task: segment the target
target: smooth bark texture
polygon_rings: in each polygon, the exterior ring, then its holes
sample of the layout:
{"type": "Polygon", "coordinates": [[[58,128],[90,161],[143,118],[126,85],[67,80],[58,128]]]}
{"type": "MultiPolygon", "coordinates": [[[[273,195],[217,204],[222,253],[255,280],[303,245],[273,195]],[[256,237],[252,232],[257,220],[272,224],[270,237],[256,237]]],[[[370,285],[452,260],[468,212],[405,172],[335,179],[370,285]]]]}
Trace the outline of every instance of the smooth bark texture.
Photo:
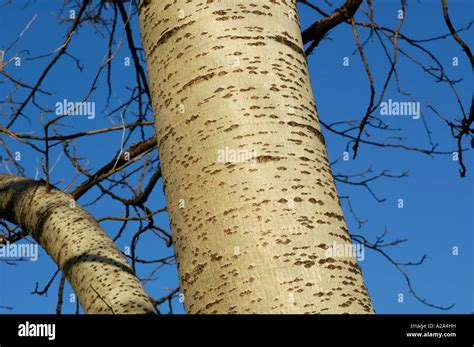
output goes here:
{"type": "Polygon", "coordinates": [[[86,313],[142,314],[156,312],[153,304],[125,258],[91,215],[77,205],[72,197],[54,188],[49,190],[44,183],[0,173],[0,217],[23,228],[44,248],[66,276],[86,313]]]}
{"type": "Polygon", "coordinates": [[[327,256],[331,247],[350,245],[350,239],[329,165],[323,137],[320,130],[304,53],[295,0],[150,0],[142,3],[139,13],[143,45],[146,54],[150,88],[156,120],[158,143],[164,184],[186,309],[190,313],[372,313],[373,309],[357,262],[351,254],[344,256],[327,256]],[[232,154],[219,161],[219,150],[232,154]],[[235,157],[235,151],[243,151],[244,157],[235,157]]]}

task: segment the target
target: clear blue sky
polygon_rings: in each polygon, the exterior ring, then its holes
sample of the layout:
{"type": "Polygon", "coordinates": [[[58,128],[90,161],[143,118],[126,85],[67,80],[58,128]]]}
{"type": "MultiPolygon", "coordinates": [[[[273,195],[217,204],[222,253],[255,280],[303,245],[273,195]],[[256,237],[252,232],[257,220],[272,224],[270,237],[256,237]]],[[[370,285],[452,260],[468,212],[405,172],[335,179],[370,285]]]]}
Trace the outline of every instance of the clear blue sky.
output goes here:
{"type": "MultiPolygon", "coordinates": [[[[357,160],[339,161],[333,168],[334,173],[355,174],[371,166],[375,174],[386,169],[395,174],[408,171],[409,177],[401,179],[383,178],[372,183],[371,188],[385,202],[379,203],[362,187],[338,183],[339,195],[350,195],[356,215],[369,220],[360,230],[345,201],[341,202],[351,231],[373,240],[388,227],[387,240],[408,238],[408,242],[386,250],[395,259],[401,261],[417,261],[424,253],[429,257],[422,266],[407,268],[414,287],[420,296],[437,305],[445,306],[455,303],[451,313],[473,312],[473,178],[474,172],[472,151],[465,153],[467,178],[459,178],[459,166],[448,154],[432,157],[420,153],[361,145],[357,160]],[[397,208],[399,198],[404,199],[404,209],[397,208]],[[452,255],[453,246],[459,247],[459,256],[452,255]]],[[[323,41],[309,58],[310,72],[320,119],[327,123],[361,118],[367,106],[369,94],[368,80],[354,43],[351,26],[342,24],[330,33],[330,39],[323,41]],[[342,59],[347,56],[351,64],[344,68],[342,59]]],[[[53,14],[59,11],[62,1],[19,1],[3,6],[6,1],[0,1],[0,49],[6,49],[36,13],[37,17],[22,39],[5,58],[9,59],[15,54],[36,56],[50,52],[60,45],[67,30],[66,25],[60,25],[53,14]]],[[[80,60],[85,70],[79,71],[71,58],[63,55],[43,84],[43,88],[54,93],[51,97],[38,95],[37,101],[52,108],[57,101],[83,99],[106,52],[107,36],[103,37],[88,25],[75,36],[68,51],[80,60]]],[[[43,288],[57,267],[43,252],[38,262],[17,262],[15,266],[0,262],[0,305],[13,306],[13,310],[5,311],[0,309],[0,313],[51,313],[55,311],[58,279],[53,283],[47,298],[30,294],[38,281],[43,288]]],[[[447,85],[438,83],[405,57],[400,55],[398,69],[401,86],[421,103],[421,112],[432,133],[433,142],[439,144],[439,151],[453,151],[457,148],[448,128],[425,104],[429,103],[445,115],[460,118],[455,98],[447,85]]],[[[412,297],[401,274],[378,253],[366,248],[364,260],[360,262],[376,311],[380,313],[438,313],[442,312],[421,304],[412,297]],[[404,294],[404,303],[397,302],[399,293],[404,294]]],[[[409,1],[406,20],[402,32],[410,38],[423,39],[447,33],[439,1],[409,1]]],[[[466,57],[451,37],[443,40],[426,44],[444,65],[449,77],[464,80],[457,85],[464,107],[468,109],[472,91],[472,73],[466,57]],[[453,67],[451,63],[454,56],[459,57],[459,66],[453,67]]],[[[119,150],[121,134],[117,132],[77,141],[79,153],[90,161],[90,167],[98,169],[119,150]]],[[[375,132],[373,139],[382,139],[386,136],[403,136],[407,145],[429,148],[430,144],[421,118],[417,120],[405,116],[383,118],[389,125],[403,129],[396,133],[375,132]]],[[[118,52],[112,71],[113,94],[108,111],[129,98],[126,88],[135,85],[134,67],[123,67],[123,59],[130,54],[125,40],[118,52]]],[[[104,114],[107,91],[103,74],[90,100],[96,102],[96,119],[88,120],[84,117],[65,122],[72,127],[63,129],[63,134],[109,126],[111,122],[104,114]]],[[[378,92],[390,67],[379,43],[368,43],[365,49],[378,92]]],[[[7,73],[32,85],[52,57],[23,62],[21,67],[8,66],[7,73]]],[[[145,286],[155,299],[178,285],[176,270],[168,265],[158,272],[157,279],[145,286]]],[[[375,1],[375,18],[379,24],[393,28],[397,26],[398,0],[375,1]]],[[[450,15],[456,28],[466,27],[472,19],[472,2],[468,0],[449,0],[450,15]]],[[[140,256],[149,259],[169,255],[173,252],[151,236],[145,236],[139,246],[140,256]]],[[[30,104],[24,111],[31,120],[21,119],[12,130],[20,132],[30,131],[42,136],[38,110],[30,104]]],[[[36,154],[26,147],[15,145],[10,139],[4,139],[11,146],[22,152],[22,163],[28,177],[35,177],[37,162],[36,154]]],[[[331,162],[343,155],[347,141],[323,129],[331,162]]],[[[120,206],[108,198],[86,208],[97,218],[109,215],[118,215],[120,206]]],[[[60,180],[70,181],[74,171],[63,156],[52,173],[53,181],[64,187],[60,180]]],[[[299,6],[303,29],[319,16],[307,7],[299,6]]],[[[383,100],[410,101],[399,93],[392,81],[383,100]]],[[[151,198],[155,207],[165,206],[160,181],[151,198]]],[[[425,63],[427,58],[400,40],[400,47],[425,63]]],[[[72,288],[66,287],[63,312],[72,313],[76,306],[67,300],[72,288]]],[[[118,244],[122,249],[129,244],[133,230],[128,228],[118,244]]],[[[78,201],[83,205],[92,202],[98,190],[92,190],[78,201]]],[[[117,223],[109,222],[101,224],[111,235],[116,235],[117,223]]],[[[4,100],[11,90],[0,83],[0,99],[4,100]]],[[[160,226],[169,229],[167,215],[158,216],[160,226]]],[[[460,35],[473,47],[472,31],[460,35]]],[[[136,40],[139,44],[138,28],[135,16],[132,23],[136,40]]],[[[360,40],[365,40],[369,30],[359,29],[360,40]]],[[[21,91],[15,94],[16,100],[23,100],[27,93],[21,91]]],[[[174,312],[183,312],[182,306],[175,300],[174,312]]],[[[317,1],[324,10],[332,11],[323,1],[317,1]]],[[[53,151],[54,160],[59,156],[60,149],[53,151]]],[[[367,21],[360,12],[355,19],[367,21]]],[[[334,8],[344,2],[333,0],[334,8]]],[[[118,34],[124,29],[119,19],[118,34]]],[[[126,116],[132,120],[133,107],[126,116]]]]}

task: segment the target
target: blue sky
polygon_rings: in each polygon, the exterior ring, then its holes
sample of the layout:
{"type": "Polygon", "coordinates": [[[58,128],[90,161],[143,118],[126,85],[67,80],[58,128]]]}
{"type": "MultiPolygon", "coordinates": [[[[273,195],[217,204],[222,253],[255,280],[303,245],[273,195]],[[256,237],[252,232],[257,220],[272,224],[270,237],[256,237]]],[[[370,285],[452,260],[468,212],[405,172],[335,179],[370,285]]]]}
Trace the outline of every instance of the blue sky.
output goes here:
{"type": "MultiPolygon", "coordinates": [[[[360,230],[345,201],[341,201],[351,233],[363,235],[372,241],[387,228],[387,241],[407,238],[407,242],[386,250],[395,259],[402,262],[419,260],[426,253],[428,257],[423,265],[407,269],[414,288],[421,297],[439,306],[456,305],[448,312],[455,313],[473,312],[473,179],[474,171],[472,150],[464,154],[468,170],[466,178],[459,178],[459,166],[450,155],[431,156],[401,149],[382,148],[361,144],[357,159],[337,162],[333,167],[333,173],[354,174],[372,168],[374,175],[385,169],[396,175],[408,170],[410,176],[400,179],[382,178],[371,183],[370,188],[385,202],[378,202],[362,187],[338,183],[339,195],[349,195],[356,215],[369,221],[360,230]],[[404,199],[404,209],[398,208],[398,199],[404,199]],[[459,255],[453,255],[453,247],[458,247],[459,255]]],[[[355,45],[351,27],[342,23],[322,42],[308,59],[315,98],[321,120],[327,123],[361,118],[367,106],[369,95],[368,80],[355,45]],[[343,57],[349,57],[349,66],[343,66],[343,57]]],[[[37,0],[33,2],[19,1],[0,7],[0,50],[8,47],[36,13],[36,18],[22,39],[7,55],[7,60],[16,54],[25,57],[49,53],[60,45],[67,30],[53,14],[59,11],[62,1],[37,0]]],[[[53,108],[55,102],[65,99],[79,101],[85,96],[106,52],[106,38],[87,25],[73,39],[68,51],[79,59],[84,68],[81,72],[70,57],[63,56],[48,76],[43,85],[53,96],[38,95],[36,102],[53,108]]],[[[0,313],[55,313],[58,278],[53,284],[47,297],[31,295],[37,281],[43,287],[57,268],[43,251],[38,262],[25,261],[10,265],[0,261],[0,305],[13,306],[13,310],[0,310],[0,313]]],[[[453,152],[456,146],[448,128],[425,104],[430,103],[440,112],[452,118],[460,118],[455,98],[446,84],[439,83],[404,56],[399,55],[398,72],[402,88],[420,102],[422,114],[440,151],[453,152]]],[[[410,295],[404,277],[378,253],[366,248],[364,260],[359,262],[376,311],[380,313],[439,313],[443,312],[421,304],[410,295]],[[399,303],[399,294],[404,294],[404,301],[399,303]]],[[[127,88],[135,85],[135,70],[123,65],[124,58],[131,56],[125,40],[118,51],[112,70],[113,91],[110,106],[106,109],[106,75],[101,76],[90,100],[96,103],[96,118],[92,120],[83,117],[64,122],[69,126],[61,130],[66,133],[103,128],[111,125],[111,120],[104,114],[129,98],[127,88]]],[[[409,1],[402,33],[413,39],[424,39],[447,33],[439,1],[409,1]]],[[[468,60],[452,37],[425,44],[441,61],[451,79],[464,79],[456,85],[464,106],[468,109],[472,91],[472,75],[468,60]],[[452,66],[452,57],[459,57],[459,66],[452,66]]],[[[78,152],[90,161],[90,167],[98,169],[118,152],[122,133],[116,132],[78,141],[78,152]]],[[[406,145],[431,148],[421,119],[404,116],[388,116],[382,119],[402,131],[396,132],[371,131],[371,139],[379,140],[389,136],[403,136],[406,145]]],[[[375,79],[376,91],[380,90],[390,66],[379,44],[375,41],[367,44],[365,52],[375,79]]],[[[178,285],[176,269],[167,265],[159,271],[155,280],[146,284],[146,289],[157,299],[178,285]]],[[[7,73],[32,85],[52,57],[34,60],[23,60],[20,67],[8,66],[7,73]]],[[[398,1],[384,0],[375,3],[375,18],[379,24],[392,28],[397,26],[398,1]]],[[[450,15],[455,27],[466,27],[472,18],[472,2],[467,0],[449,0],[450,15]]],[[[171,255],[172,251],[151,235],[145,235],[139,245],[140,256],[149,259],[171,255]]],[[[30,104],[24,111],[30,118],[18,120],[13,130],[42,135],[39,111],[30,104]]],[[[36,154],[26,147],[2,137],[9,145],[22,153],[22,163],[28,177],[34,177],[38,163],[36,154]]],[[[341,158],[348,141],[323,129],[331,162],[341,158]]],[[[53,182],[63,188],[74,175],[74,170],[63,155],[52,173],[53,182]]],[[[86,207],[96,218],[120,214],[120,206],[110,199],[105,198],[99,203],[86,207]]],[[[319,16],[307,7],[299,6],[303,29],[319,16]]],[[[395,83],[391,82],[383,100],[410,101],[397,91],[395,83]]],[[[150,199],[156,209],[165,206],[160,180],[150,199]]],[[[424,55],[401,41],[399,47],[421,61],[428,61],[424,55]]],[[[68,300],[72,288],[66,287],[63,313],[73,313],[76,305],[68,300]]],[[[118,245],[122,249],[130,244],[133,229],[127,228],[118,245]]],[[[119,225],[113,221],[100,224],[114,237],[119,225]]],[[[95,188],[78,201],[83,205],[92,202],[97,195],[95,188]]],[[[158,214],[157,224],[169,230],[167,214],[158,214]]],[[[11,90],[0,83],[0,99],[4,100],[11,90]]],[[[136,42],[140,43],[136,15],[132,21],[136,42]]],[[[472,31],[460,34],[472,48],[472,31]]],[[[124,116],[130,122],[136,110],[132,106],[124,116]]],[[[27,96],[25,90],[15,93],[15,99],[22,100],[27,96]]],[[[370,31],[358,28],[360,37],[363,42],[370,31]]],[[[175,299],[174,312],[183,313],[182,305],[175,299]]],[[[152,267],[143,267],[139,272],[140,277],[148,274],[152,267]]],[[[61,151],[58,147],[51,156],[56,160],[61,151]]],[[[360,12],[355,20],[368,21],[360,12]]],[[[123,27],[119,19],[118,34],[122,33],[123,27]]],[[[330,8],[321,1],[321,7],[330,12],[330,8]]],[[[334,9],[344,1],[333,1],[334,9]]],[[[161,310],[168,312],[165,304],[161,310]]]]}

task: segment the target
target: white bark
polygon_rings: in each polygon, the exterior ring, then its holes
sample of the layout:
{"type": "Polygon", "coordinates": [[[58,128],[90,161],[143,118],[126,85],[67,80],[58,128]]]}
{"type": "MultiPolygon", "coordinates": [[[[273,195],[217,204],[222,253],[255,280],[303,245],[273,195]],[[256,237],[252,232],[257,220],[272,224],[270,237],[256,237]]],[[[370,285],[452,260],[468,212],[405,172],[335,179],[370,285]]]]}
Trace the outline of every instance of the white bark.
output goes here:
{"type": "Polygon", "coordinates": [[[146,293],[142,285],[133,272],[127,261],[112,241],[97,223],[92,216],[75,203],[72,197],[54,188],[48,191],[45,185],[36,181],[4,174],[0,174],[0,217],[23,228],[44,248],[66,276],[86,313],[99,313],[132,314],[157,313],[152,302],[146,293]]]}
{"type": "Polygon", "coordinates": [[[154,110],[163,179],[186,308],[189,313],[372,313],[373,309],[357,262],[353,256],[327,256],[326,250],[336,244],[343,247],[351,242],[338,197],[319,124],[303,48],[295,0],[152,0],[142,6],[139,13],[143,45],[146,55],[152,101],[154,110]],[[251,157],[219,160],[218,151],[246,151],[251,157]]]}

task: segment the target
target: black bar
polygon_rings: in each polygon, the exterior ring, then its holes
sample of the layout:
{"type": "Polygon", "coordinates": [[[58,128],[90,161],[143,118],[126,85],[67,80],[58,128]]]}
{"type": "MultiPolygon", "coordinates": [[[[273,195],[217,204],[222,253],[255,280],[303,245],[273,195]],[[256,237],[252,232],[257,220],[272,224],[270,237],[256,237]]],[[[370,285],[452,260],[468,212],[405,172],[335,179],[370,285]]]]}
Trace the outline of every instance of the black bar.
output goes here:
{"type": "Polygon", "coordinates": [[[248,344],[309,344],[314,346],[322,344],[374,344],[381,345],[393,344],[466,345],[473,346],[473,315],[315,315],[311,316],[293,315],[165,315],[158,316],[64,315],[0,315],[0,346],[19,344],[126,344],[133,345],[148,344],[158,346],[164,344],[217,344],[224,345],[233,343],[248,344]],[[20,323],[24,334],[32,324],[55,324],[55,340],[50,340],[46,337],[19,337],[20,323]],[[425,336],[407,336],[407,333],[420,333],[425,336]],[[441,336],[427,335],[435,333],[445,334],[441,336]]]}

